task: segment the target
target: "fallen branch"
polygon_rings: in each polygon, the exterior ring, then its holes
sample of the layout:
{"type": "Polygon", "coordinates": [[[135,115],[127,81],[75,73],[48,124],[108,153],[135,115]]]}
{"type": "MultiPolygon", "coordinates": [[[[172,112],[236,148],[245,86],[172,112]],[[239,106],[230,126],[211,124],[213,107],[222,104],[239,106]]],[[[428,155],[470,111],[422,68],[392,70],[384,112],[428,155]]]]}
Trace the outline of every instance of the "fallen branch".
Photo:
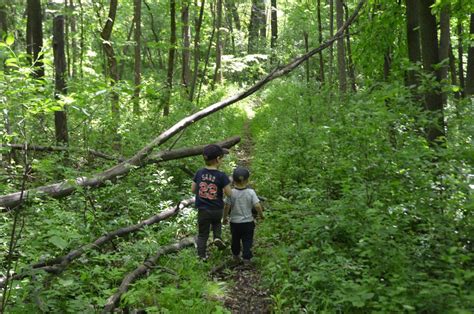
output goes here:
{"type": "MultiPolygon", "coordinates": [[[[45,146],[25,144],[8,144],[4,147],[8,147],[14,150],[23,150],[27,149],[31,151],[46,152],[57,152],[78,151],[82,151],[81,149],[77,149],[69,147],[59,146],[45,146]]],[[[88,153],[94,156],[109,160],[115,160],[121,162],[125,161],[126,159],[122,157],[117,157],[106,154],[102,152],[91,149],[86,149],[87,153],[88,153]]]]}
{"type": "MultiPolygon", "coordinates": [[[[45,197],[60,198],[72,194],[79,186],[88,187],[96,187],[103,184],[107,180],[117,176],[107,176],[103,177],[97,176],[91,179],[83,178],[78,178],[71,182],[71,180],[65,180],[59,183],[43,186],[33,189],[27,190],[24,192],[23,199],[34,196],[37,197],[45,197]]],[[[205,145],[204,145],[194,147],[177,149],[166,151],[161,151],[151,156],[143,161],[142,165],[153,163],[159,163],[165,161],[173,160],[202,154],[203,149],[205,145]]],[[[0,197],[0,207],[11,208],[19,204],[21,193],[17,192],[6,195],[0,197]]],[[[226,148],[230,148],[240,142],[240,137],[236,136],[217,143],[219,145],[226,148]]]]}
{"type": "MultiPolygon", "coordinates": [[[[76,190],[78,186],[99,187],[106,181],[127,175],[133,168],[142,166],[154,148],[164,143],[173,136],[190,125],[204,118],[213,113],[218,111],[251,95],[273,80],[289,73],[305,61],[315,54],[332,45],[332,43],[344,35],[345,31],[348,27],[355,19],[366,0],[360,0],[354,12],[340,29],[336,32],[334,36],[318,47],[301,56],[294,59],[285,66],[275,68],[274,70],[261,80],[249,88],[235,95],[207,107],[189,116],[184,118],[167,130],[162,133],[147,145],[139,151],[131,158],[90,178],[84,177],[78,178],[72,183],[65,181],[45,187],[39,188],[32,191],[26,191],[26,198],[30,192],[39,192],[51,197],[61,197],[72,194],[76,190]]],[[[19,202],[19,191],[2,197],[0,197],[0,206],[9,207],[13,206],[19,202]]]]}
{"type": "MultiPolygon", "coordinates": [[[[71,262],[81,256],[85,252],[92,249],[96,249],[108,242],[112,240],[138,231],[142,229],[146,226],[152,225],[176,215],[180,210],[194,203],[194,197],[180,202],[178,205],[166,209],[158,214],[136,224],[118,229],[98,238],[94,241],[79,248],[72,250],[66,255],[42,262],[30,265],[28,268],[10,276],[10,280],[19,280],[33,275],[33,273],[40,271],[44,271],[49,273],[58,274],[62,272],[71,262]]],[[[0,280],[0,288],[2,288],[6,282],[6,278],[2,277],[0,280]]]]}
{"type": "Polygon", "coordinates": [[[112,312],[119,302],[121,297],[129,288],[131,284],[139,278],[145,275],[148,271],[153,269],[158,260],[162,255],[176,252],[186,247],[191,246],[195,244],[195,237],[187,237],[173,244],[165,246],[160,248],[155,255],[147,259],[146,261],[131,272],[126,275],[123,280],[116,293],[109,297],[103,309],[102,313],[112,312]]]}

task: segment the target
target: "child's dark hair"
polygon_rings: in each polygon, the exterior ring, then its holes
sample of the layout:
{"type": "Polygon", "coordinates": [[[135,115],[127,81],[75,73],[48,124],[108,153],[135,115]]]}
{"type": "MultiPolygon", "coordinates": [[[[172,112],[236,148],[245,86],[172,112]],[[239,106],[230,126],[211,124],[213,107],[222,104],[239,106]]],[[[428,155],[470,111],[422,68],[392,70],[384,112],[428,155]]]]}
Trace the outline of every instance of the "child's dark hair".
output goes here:
{"type": "Polygon", "coordinates": [[[239,166],[238,167],[234,169],[232,177],[233,177],[234,182],[239,183],[237,184],[243,183],[248,179],[250,175],[249,171],[246,168],[239,166]]]}

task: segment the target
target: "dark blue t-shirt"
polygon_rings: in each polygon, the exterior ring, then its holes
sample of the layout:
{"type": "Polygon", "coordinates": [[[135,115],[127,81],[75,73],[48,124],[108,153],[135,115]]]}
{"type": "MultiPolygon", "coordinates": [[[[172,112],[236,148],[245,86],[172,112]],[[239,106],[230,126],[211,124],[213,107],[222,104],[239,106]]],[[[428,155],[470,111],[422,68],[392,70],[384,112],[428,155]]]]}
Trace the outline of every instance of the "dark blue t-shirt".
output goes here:
{"type": "Polygon", "coordinates": [[[201,209],[216,209],[218,210],[224,208],[223,193],[223,188],[231,183],[227,175],[219,170],[203,168],[203,169],[198,170],[193,179],[197,186],[196,191],[195,204],[196,208],[201,209]]]}

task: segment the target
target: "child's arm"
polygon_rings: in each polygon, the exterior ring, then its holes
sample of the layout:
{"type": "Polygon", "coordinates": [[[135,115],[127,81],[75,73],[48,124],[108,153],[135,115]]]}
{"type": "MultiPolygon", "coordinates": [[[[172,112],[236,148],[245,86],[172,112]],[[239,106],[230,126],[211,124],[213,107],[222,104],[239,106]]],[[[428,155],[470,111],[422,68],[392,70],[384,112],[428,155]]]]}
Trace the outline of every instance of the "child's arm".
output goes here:
{"type": "Polygon", "coordinates": [[[192,183],[191,190],[193,194],[196,194],[197,189],[197,185],[196,182],[193,181],[192,183]]]}
{"type": "Polygon", "coordinates": [[[260,202],[256,204],[254,205],[256,206],[254,206],[258,214],[257,218],[260,220],[263,220],[264,219],[263,212],[263,208],[260,202]]]}
{"type": "Polygon", "coordinates": [[[225,204],[224,209],[223,220],[223,224],[227,224],[228,222],[228,217],[230,209],[230,205],[229,204],[225,204]]]}
{"type": "Polygon", "coordinates": [[[232,189],[230,184],[229,184],[223,188],[223,193],[224,191],[225,196],[230,197],[231,197],[232,193],[232,189]]]}

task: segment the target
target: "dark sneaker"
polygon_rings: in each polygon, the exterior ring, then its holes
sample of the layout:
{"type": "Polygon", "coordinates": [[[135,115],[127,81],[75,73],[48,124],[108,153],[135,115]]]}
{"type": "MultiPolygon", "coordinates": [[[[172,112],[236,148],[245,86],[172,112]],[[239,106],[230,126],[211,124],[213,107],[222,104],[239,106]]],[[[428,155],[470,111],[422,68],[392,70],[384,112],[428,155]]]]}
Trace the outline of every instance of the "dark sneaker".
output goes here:
{"type": "Polygon", "coordinates": [[[198,256],[199,260],[203,262],[207,262],[208,258],[207,254],[206,256],[198,256]]]}
{"type": "Polygon", "coordinates": [[[233,262],[238,263],[242,262],[241,261],[241,259],[239,255],[233,255],[233,259],[232,257],[233,262]]]}
{"type": "Polygon", "coordinates": [[[215,240],[214,238],[213,244],[217,246],[219,250],[222,250],[226,248],[226,246],[224,242],[220,238],[216,238],[215,240]]]}

